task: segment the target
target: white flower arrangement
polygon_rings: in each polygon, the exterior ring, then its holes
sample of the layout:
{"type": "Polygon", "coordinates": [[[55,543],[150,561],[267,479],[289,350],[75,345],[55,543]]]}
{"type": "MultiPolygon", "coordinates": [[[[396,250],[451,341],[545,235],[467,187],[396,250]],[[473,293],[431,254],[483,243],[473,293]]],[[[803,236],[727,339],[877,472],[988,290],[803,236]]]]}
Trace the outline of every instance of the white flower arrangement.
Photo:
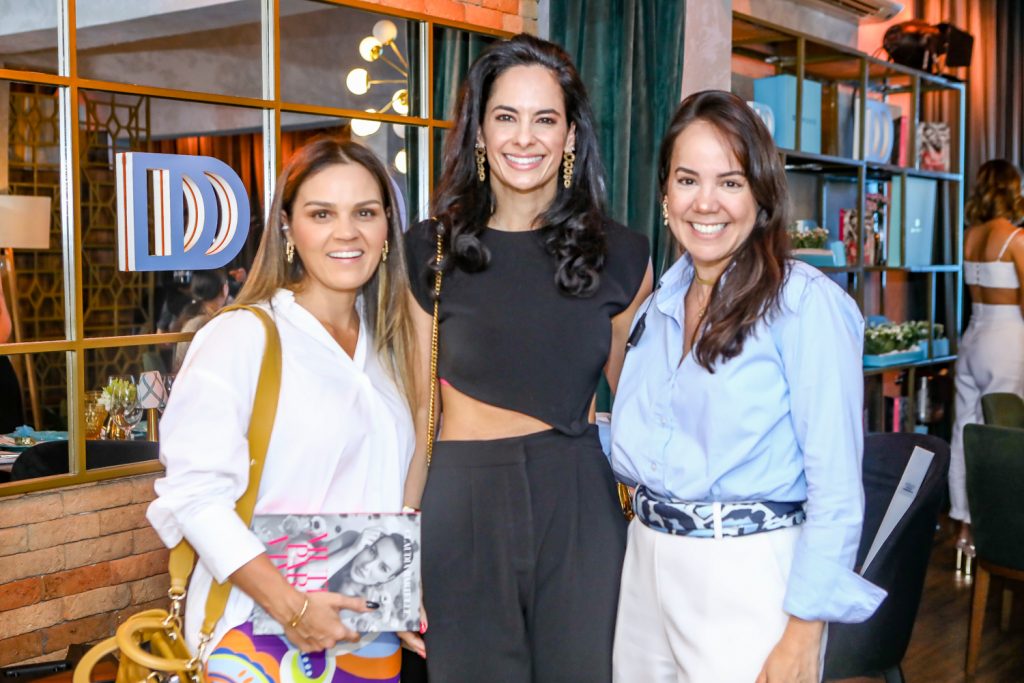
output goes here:
{"type": "MultiPolygon", "coordinates": [[[[919,342],[927,341],[929,325],[927,321],[910,321],[902,323],[894,323],[888,322],[870,326],[865,329],[865,336],[864,353],[868,355],[883,355],[889,353],[897,353],[917,349],[919,342]]],[[[942,325],[936,324],[932,326],[933,332],[932,336],[936,339],[941,338],[944,329],[942,325]]]]}
{"type": "Polygon", "coordinates": [[[101,395],[98,401],[109,413],[113,413],[125,410],[130,407],[136,402],[137,394],[137,389],[134,383],[124,379],[116,378],[110,380],[107,386],[103,388],[101,395]]]}

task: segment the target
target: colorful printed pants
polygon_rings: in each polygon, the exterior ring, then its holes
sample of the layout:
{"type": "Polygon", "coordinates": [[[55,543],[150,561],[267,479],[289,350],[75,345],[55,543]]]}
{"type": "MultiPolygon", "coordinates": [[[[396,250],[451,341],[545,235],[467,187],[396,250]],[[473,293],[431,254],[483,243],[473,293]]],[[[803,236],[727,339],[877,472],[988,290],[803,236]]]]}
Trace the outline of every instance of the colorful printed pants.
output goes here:
{"type": "Polygon", "coordinates": [[[398,683],[401,663],[400,642],[394,633],[382,633],[374,640],[355,651],[330,658],[323,652],[303,654],[281,635],[253,635],[251,623],[247,622],[228,632],[211,654],[207,663],[207,680],[213,683],[398,683]]]}

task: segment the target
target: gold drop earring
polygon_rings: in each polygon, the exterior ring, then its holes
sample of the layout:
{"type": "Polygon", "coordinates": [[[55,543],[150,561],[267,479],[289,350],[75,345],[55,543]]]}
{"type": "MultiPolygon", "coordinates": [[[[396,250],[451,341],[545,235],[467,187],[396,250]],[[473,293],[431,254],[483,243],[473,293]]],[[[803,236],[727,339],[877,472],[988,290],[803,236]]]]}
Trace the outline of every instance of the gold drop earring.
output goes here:
{"type": "Polygon", "coordinates": [[[389,244],[387,239],[384,240],[382,251],[382,255],[381,262],[386,263],[388,258],[389,250],[389,244]]]}
{"type": "Polygon", "coordinates": [[[484,146],[478,142],[475,148],[475,160],[478,180],[482,183],[486,181],[486,170],[485,166],[486,158],[486,150],[484,146]]]}
{"type": "Polygon", "coordinates": [[[282,225],[281,228],[282,236],[284,236],[285,242],[285,259],[288,264],[292,264],[294,260],[295,250],[294,243],[285,236],[289,230],[289,225],[282,225]]]}
{"type": "Polygon", "coordinates": [[[664,226],[668,227],[669,223],[668,214],[667,201],[667,197],[663,197],[663,201],[661,205],[662,213],[662,220],[664,226]]]}
{"type": "Polygon", "coordinates": [[[568,149],[563,154],[563,186],[567,189],[571,188],[573,180],[575,158],[574,149],[568,149]]]}

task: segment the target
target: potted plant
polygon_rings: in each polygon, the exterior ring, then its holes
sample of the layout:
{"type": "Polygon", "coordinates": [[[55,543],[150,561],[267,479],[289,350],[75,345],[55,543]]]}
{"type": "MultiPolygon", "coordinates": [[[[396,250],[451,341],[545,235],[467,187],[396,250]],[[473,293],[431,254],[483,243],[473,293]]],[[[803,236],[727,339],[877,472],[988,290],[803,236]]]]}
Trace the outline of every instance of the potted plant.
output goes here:
{"type": "Polygon", "coordinates": [[[926,353],[920,343],[920,334],[919,323],[914,322],[906,323],[886,322],[865,327],[864,356],[864,365],[870,367],[879,367],[914,362],[925,358],[926,353]]]}

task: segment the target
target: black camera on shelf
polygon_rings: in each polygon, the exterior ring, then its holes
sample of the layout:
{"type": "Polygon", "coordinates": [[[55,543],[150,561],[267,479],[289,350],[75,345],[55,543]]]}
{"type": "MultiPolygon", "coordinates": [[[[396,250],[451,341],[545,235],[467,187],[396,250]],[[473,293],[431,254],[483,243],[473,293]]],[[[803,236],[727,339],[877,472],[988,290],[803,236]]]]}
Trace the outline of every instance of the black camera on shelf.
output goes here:
{"type": "Polygon", "coordinates": [[[888,53],[890,61],[906,66],[938,74],[941,63],[946,67],[970,67],[974,36],[946,22],[932,25],[920,20],[912,20],[891,26],[884,35],[882,48],[888,53]]]}

